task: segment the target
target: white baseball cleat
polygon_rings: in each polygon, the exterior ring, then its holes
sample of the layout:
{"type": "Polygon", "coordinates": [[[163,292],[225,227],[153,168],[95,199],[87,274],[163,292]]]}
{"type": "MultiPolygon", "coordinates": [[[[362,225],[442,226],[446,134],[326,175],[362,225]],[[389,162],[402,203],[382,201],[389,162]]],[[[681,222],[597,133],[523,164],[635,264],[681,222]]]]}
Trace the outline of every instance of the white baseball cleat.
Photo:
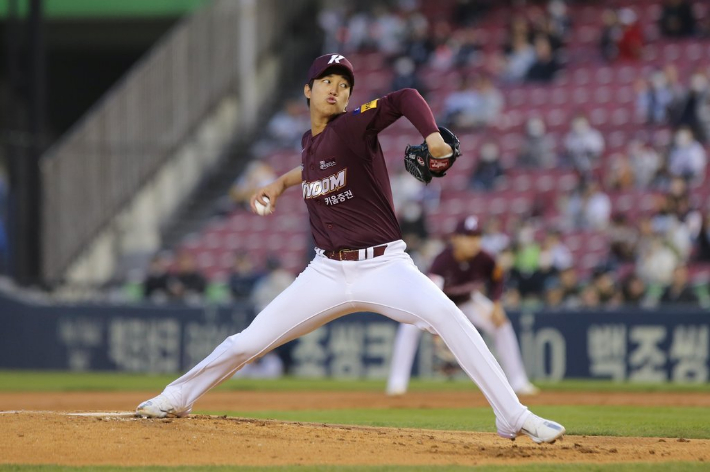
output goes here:
{"type": "Polygon", "coordinates": [[[531,383],[529,381],[528,383],[519,388],[515,389],[515,393],[518,395],[536,395],[540,393],[540,389],[531,383]]]}
{"type": "Polygon", "coordinates": [[[553,443],[558,439],[562,438],[566,431],[564,427],[558,423],[550,420],[547,420],[531,413],[524,423],[518,435],[522,435],[523,434],[529,437],[536,443],[553,443]]]}
{"type": "Polygon", "coordinates": [[[153,398],[142,403],[137,407],[135,415],[138,417],[149,418],[174,418],[187,416],[190,412],[190,409],[183,411],[176,409],[166,395],[161,394],[153,398]]]}

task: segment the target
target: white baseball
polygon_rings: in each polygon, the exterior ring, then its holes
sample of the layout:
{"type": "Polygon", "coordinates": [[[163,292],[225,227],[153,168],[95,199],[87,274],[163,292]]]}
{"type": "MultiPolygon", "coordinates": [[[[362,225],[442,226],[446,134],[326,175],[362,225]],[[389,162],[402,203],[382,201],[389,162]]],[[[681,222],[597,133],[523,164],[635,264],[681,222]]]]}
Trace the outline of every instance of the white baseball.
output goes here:
{"type": "Polygon", "coordinates": [[[272,212],[272,208],[268,197],[263,197],[263,199],[266,203],[266,205],[261,204],[258,200],[255,201],[255,205],[257,214],[264,216],[269,214],[272,212]]]}

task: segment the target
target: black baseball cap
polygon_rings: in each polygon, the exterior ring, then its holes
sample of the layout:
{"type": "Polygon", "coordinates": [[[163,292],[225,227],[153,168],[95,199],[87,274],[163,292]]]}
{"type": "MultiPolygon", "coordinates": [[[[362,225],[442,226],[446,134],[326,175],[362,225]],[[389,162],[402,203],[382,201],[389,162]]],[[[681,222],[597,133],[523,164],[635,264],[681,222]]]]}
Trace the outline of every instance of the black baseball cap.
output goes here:
{"type": "Polygon", "coordinates": [[[482,234],[481,225],[479,219],[475,216],[467,216],[458,222],[454,231],[454,234],[469,236],[479,236],[482,234]]]}
{"type": "Polygon", "coordinates": [[[351,88],[351,90],[354,86],[354,70],[352,65],[349,60],[342,55],[337,53],[331,53],[319,57],[314,60],[308,72],[308,83],[325,75],[325,72],[331,69],[335,69],[349,79],[351,88]]]}

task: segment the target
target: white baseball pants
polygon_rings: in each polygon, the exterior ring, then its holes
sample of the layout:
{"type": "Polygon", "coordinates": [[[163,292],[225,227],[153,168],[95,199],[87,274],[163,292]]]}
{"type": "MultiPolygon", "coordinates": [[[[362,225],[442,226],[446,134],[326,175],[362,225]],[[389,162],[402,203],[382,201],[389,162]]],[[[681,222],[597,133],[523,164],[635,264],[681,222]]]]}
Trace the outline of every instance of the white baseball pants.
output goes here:
{"type": "Polygon", "coordinates": [[[337,318],[355,312],[369,311],[379,313],[401,323],[411,324],[441,336],[463,369],[478,386],[493,408],[499,434],[510,437],[517,433],[530,413],[520,402],[495,359],[479,334],[463,313],[441,291],[432,281],[418,270],[405,250],[406,244],[401,240],[389,243],[383,256],[357,261],[334,261],[323,256],[321,251],[291,285],[270,303],[242,332],[229,337],[207,357],[188,372],[167,386],[163,393],[170,398],[178,411],[189,411],[196,400],[209,390],[230,377],[250,361],[289,341],[304,335],[337,318]]]}

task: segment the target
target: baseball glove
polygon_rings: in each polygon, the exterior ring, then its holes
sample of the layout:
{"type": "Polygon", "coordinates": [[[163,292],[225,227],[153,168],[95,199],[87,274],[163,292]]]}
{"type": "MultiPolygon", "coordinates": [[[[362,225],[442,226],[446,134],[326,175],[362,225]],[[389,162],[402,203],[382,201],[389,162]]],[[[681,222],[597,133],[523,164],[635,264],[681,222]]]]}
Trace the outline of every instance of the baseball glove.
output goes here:
{"type": "Polygon", "coordinates": [[[439,130],[445,142],[451,146],[453,152],[450,156],[437,158],[433,157],[430,153],[426,141],[419,145],[408,145],[405,150],[404,161],[406,170],[418,180],[427,184],[435,177],[439,178],[444,176],[447,170],[451,168],[456,160],[461,155],[460,148],[460,142],[456,135],[446,128],[439,126],[439,130]]]}

